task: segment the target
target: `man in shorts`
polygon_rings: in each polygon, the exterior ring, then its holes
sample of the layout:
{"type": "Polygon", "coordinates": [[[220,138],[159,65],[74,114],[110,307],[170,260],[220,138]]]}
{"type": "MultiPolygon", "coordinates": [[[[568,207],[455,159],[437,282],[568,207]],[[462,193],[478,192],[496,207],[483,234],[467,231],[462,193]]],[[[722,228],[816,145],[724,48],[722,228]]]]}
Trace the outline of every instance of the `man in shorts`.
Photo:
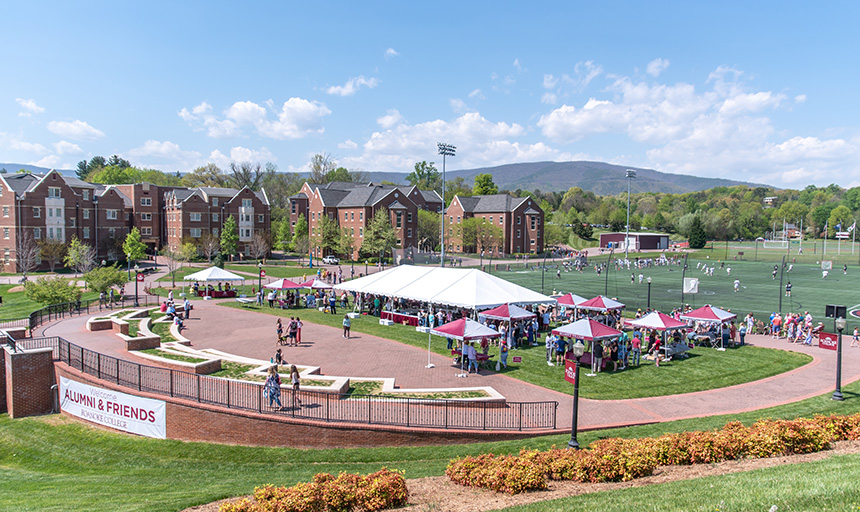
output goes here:
{"type": "Polygon", "coordinates": [[[566,342],[564,338],[560,337],[556,337],[555,342],[556,360],[556,364],[563,366],[563,363],[566,350],[566,342]]]}

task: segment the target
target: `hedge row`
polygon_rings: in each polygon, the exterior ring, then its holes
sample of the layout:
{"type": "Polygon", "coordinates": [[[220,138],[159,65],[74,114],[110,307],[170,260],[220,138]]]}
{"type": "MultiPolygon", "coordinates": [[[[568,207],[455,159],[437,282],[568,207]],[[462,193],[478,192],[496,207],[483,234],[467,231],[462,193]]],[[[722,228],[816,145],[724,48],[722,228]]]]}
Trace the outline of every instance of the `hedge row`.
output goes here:
{"type": "Polygon", "coordinates": [[[748,427],[738,422],[730,422],[720,430],[675,433],[653,438],[628,439],[610,438],[593,442],[587,450],[553,449],[546,451],[523,451],[517,456],[496,456],[492,454],[465,457],[451,460],[445,473],[453,482],[466,486],[484,488],[511,494],[548,488],[546,479],[582,482],[610,482],[625,481],[649,475],[659,465],[681,465],[718,462],[743,458],[756,458],[809,453],[827,449],[832,441],[860,439],[860,413],[850,416],[817,416],[811,419],[801,418],[793,420],[761,420],[748,427]]]}
{"type": "Polygon", "coordinates": [[[342,472],[337,476],[325,473],[321,473],[314,476],[313,482],[297,484],[291,488],[268,486],[255,488],[253,501],[246,498],[221,505],[220,512],[347,512],[355,510],[368,511],[376,511],[405,506],[408,498],[406,483],[401,472],[384,468],[378,472],[364,476],[342,472]]]}

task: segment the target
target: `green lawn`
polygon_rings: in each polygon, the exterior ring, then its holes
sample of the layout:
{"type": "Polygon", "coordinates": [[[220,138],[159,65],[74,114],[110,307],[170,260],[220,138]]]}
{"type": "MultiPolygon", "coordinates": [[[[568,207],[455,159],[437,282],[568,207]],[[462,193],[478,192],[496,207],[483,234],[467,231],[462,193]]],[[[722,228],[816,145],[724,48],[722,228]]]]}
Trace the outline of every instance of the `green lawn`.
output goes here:
{"type": "MultiPolygon", "coordinates": [[[[699,347],[690,352],[690,357],[662,364],[658,370],[651,362],[643,360],[642,366],[614,373],[604,371],[596,376],[581,379],[580,394],[584,397],[598,399],[617,399],[659,396],[713,389],[757,380],[789,371],[811,361],[811,357],[797,353],[748,346],[723,352],[699,347]]],[[[515,378],[564,393],[573,394],[572,386],[564,380],[563,367],[546,365],[545,348],[542,344],[535,347],[527,347],[509,352],[508,369],[503,371],[515,378]],[[513,357],[522,357],[522,363],[513,363],[513,357]]],[[[414,327],[399,325],[379,326],[377,317],[363,316],[352,321],[352,333],[364,333],[398,341],[422,348],[427,348],[428,334],[415,332],[414,327]]],[[[253,311],[278,316],[298,315],[306,321],[340,328],[343,316],[321,313],[315,309],[282,310],[265,307],[244,307],[253,311]]],[[[449,356],[445,340],[437,336],[431,336],[432,350],[436,353],[449,356]]],[[[220,306],[242,308],[241,303],[223,302],[220,306]]],[[[497,355],[497,348],[489,352],[497,355]]]]}
{"type": "MultiPolygon", "coordinates": [[[[34,311],[42,308],[44,305],[30,300],[24,291],[16,292],[10,292],[9,290],[20,285],[14,284],[12,285],[0,285],[0,296],[2,296],[2,305],[0,305],[0,320],[24,318],[34,311]]],[[[84,292],[81,297],[82,302],[91,299],[97,298],[99,294],[91,292],[84,292]]]]}
{"type": "MultiPolygon", "coordinates": [[[[0,510],[86,511],[106,507],[118,511],[171,511],[251,492],[255,486],[267,483],[286,485],[309,480],[315,472],[373,472],[384,466],[405,470],[407,478],[441,475],[452,457],[489,452],[516,453],[522,448],[543,449],[565,445],[570,435],[556,435],[513,441],[447,446],[358,449],[302,450],[162,441],[113,433],[89,427],[61,417],[47,416],[12,420],[6,414],[0,415],[0,479],[3,483],[0,510]]],[[[553,508],[585,510],[632,510],[623,503],[649,499],[640,508],[663,510],[716,510],[716,496],[731,506],[719,510],[769,510],[757,504],[777,495],[795,508],[781,506],[779,510],[824,510],[818,503],[851,504],[850,500],[839,501],[839,497],[860,496],[858,473],[860,456],[834,458],[834,463],[814,463],[762,471],[760,479],[749,479],[739,475],[641,489],[622,490],[569,499],[572,505],[553,508]],[[743,496],[748,490],[754,491],[752,496],[743,496]]],[[[599,438],[658,436],[665,433],[718,428],[733,419],[748,424],[762,417],[785,418],[835,413],[850,414],[860,411],[860,381],[843,387],[847,401],[833,402],[829,394],[774,408],[735,415],[693,419],[610,430],[580,432],[578,439],[583,446],[599,438]]]]}

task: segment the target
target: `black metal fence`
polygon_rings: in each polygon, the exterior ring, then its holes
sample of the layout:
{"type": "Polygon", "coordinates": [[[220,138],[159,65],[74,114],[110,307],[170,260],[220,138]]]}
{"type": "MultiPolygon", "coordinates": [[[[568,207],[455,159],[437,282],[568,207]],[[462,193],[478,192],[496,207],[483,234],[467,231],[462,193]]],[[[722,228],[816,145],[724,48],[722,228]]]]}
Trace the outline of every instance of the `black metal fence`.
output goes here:
{"type": "Polygon", "coordinates": [[[222,407],[319,421],[457,430],[518,431],[555,429],[558,402],[516,402],[496,403],[480,401],[386,397],[363,395],[345,395],[319,392],[283,390],[280,398],[282,406],[273,403],[265,396],[263,383],[242,381],[215,377],[144,365],[102,354],[79,346],[59,337],[22,339],[18,346],[25,348],[53,347],[55,358],[82,372],[133,390],[179,398],[222,407]]]}

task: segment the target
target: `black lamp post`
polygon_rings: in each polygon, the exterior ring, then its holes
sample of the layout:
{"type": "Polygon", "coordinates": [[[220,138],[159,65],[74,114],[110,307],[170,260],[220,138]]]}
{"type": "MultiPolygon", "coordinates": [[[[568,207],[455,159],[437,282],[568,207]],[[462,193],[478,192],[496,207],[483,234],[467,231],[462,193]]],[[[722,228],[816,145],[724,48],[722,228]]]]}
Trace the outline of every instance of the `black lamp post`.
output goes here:
{"type": "Polygon", "coordinates": [[[647,286],[648,284],[647,293],[647,309],[651,310],[650,309],[650,303],[651,287],[652,279],[649,275],[647,278],[647,286]]]}
{"type": "Polygon", "coordinates": [[[137,263],[134,268],[135,270],[135,307],[139,307],[138,294],[138,284],[140,275],[139,272],[139,266],[137,263]]]}
{"type": "Polygon", "coordinates": [[[258,264],[258,290],[261,294],[262,292],[262,281],[263,265],[261,261],[258,264]]]}
{"type": "Polygon", "coordinates": [[[846,318],[840,317],[835,320],[836,326],[838,332],[837,343],[836,388],[831,399],[840,401],[845,400],[841,391],[841,372],[842,350],[842,333],[846,324],[846,318]]]}
{"type": "Polygon", "coordinates": [[[572,449],[579,449],[579,444],[576,437],[577,435],[578,411],[578,393],[580,373],[580,360],[584,353],[585,347],[581,340],[577,340],[571,349],[575,358],[575,366],[574,387],[571,438],[567,446],[572,449]]]}

